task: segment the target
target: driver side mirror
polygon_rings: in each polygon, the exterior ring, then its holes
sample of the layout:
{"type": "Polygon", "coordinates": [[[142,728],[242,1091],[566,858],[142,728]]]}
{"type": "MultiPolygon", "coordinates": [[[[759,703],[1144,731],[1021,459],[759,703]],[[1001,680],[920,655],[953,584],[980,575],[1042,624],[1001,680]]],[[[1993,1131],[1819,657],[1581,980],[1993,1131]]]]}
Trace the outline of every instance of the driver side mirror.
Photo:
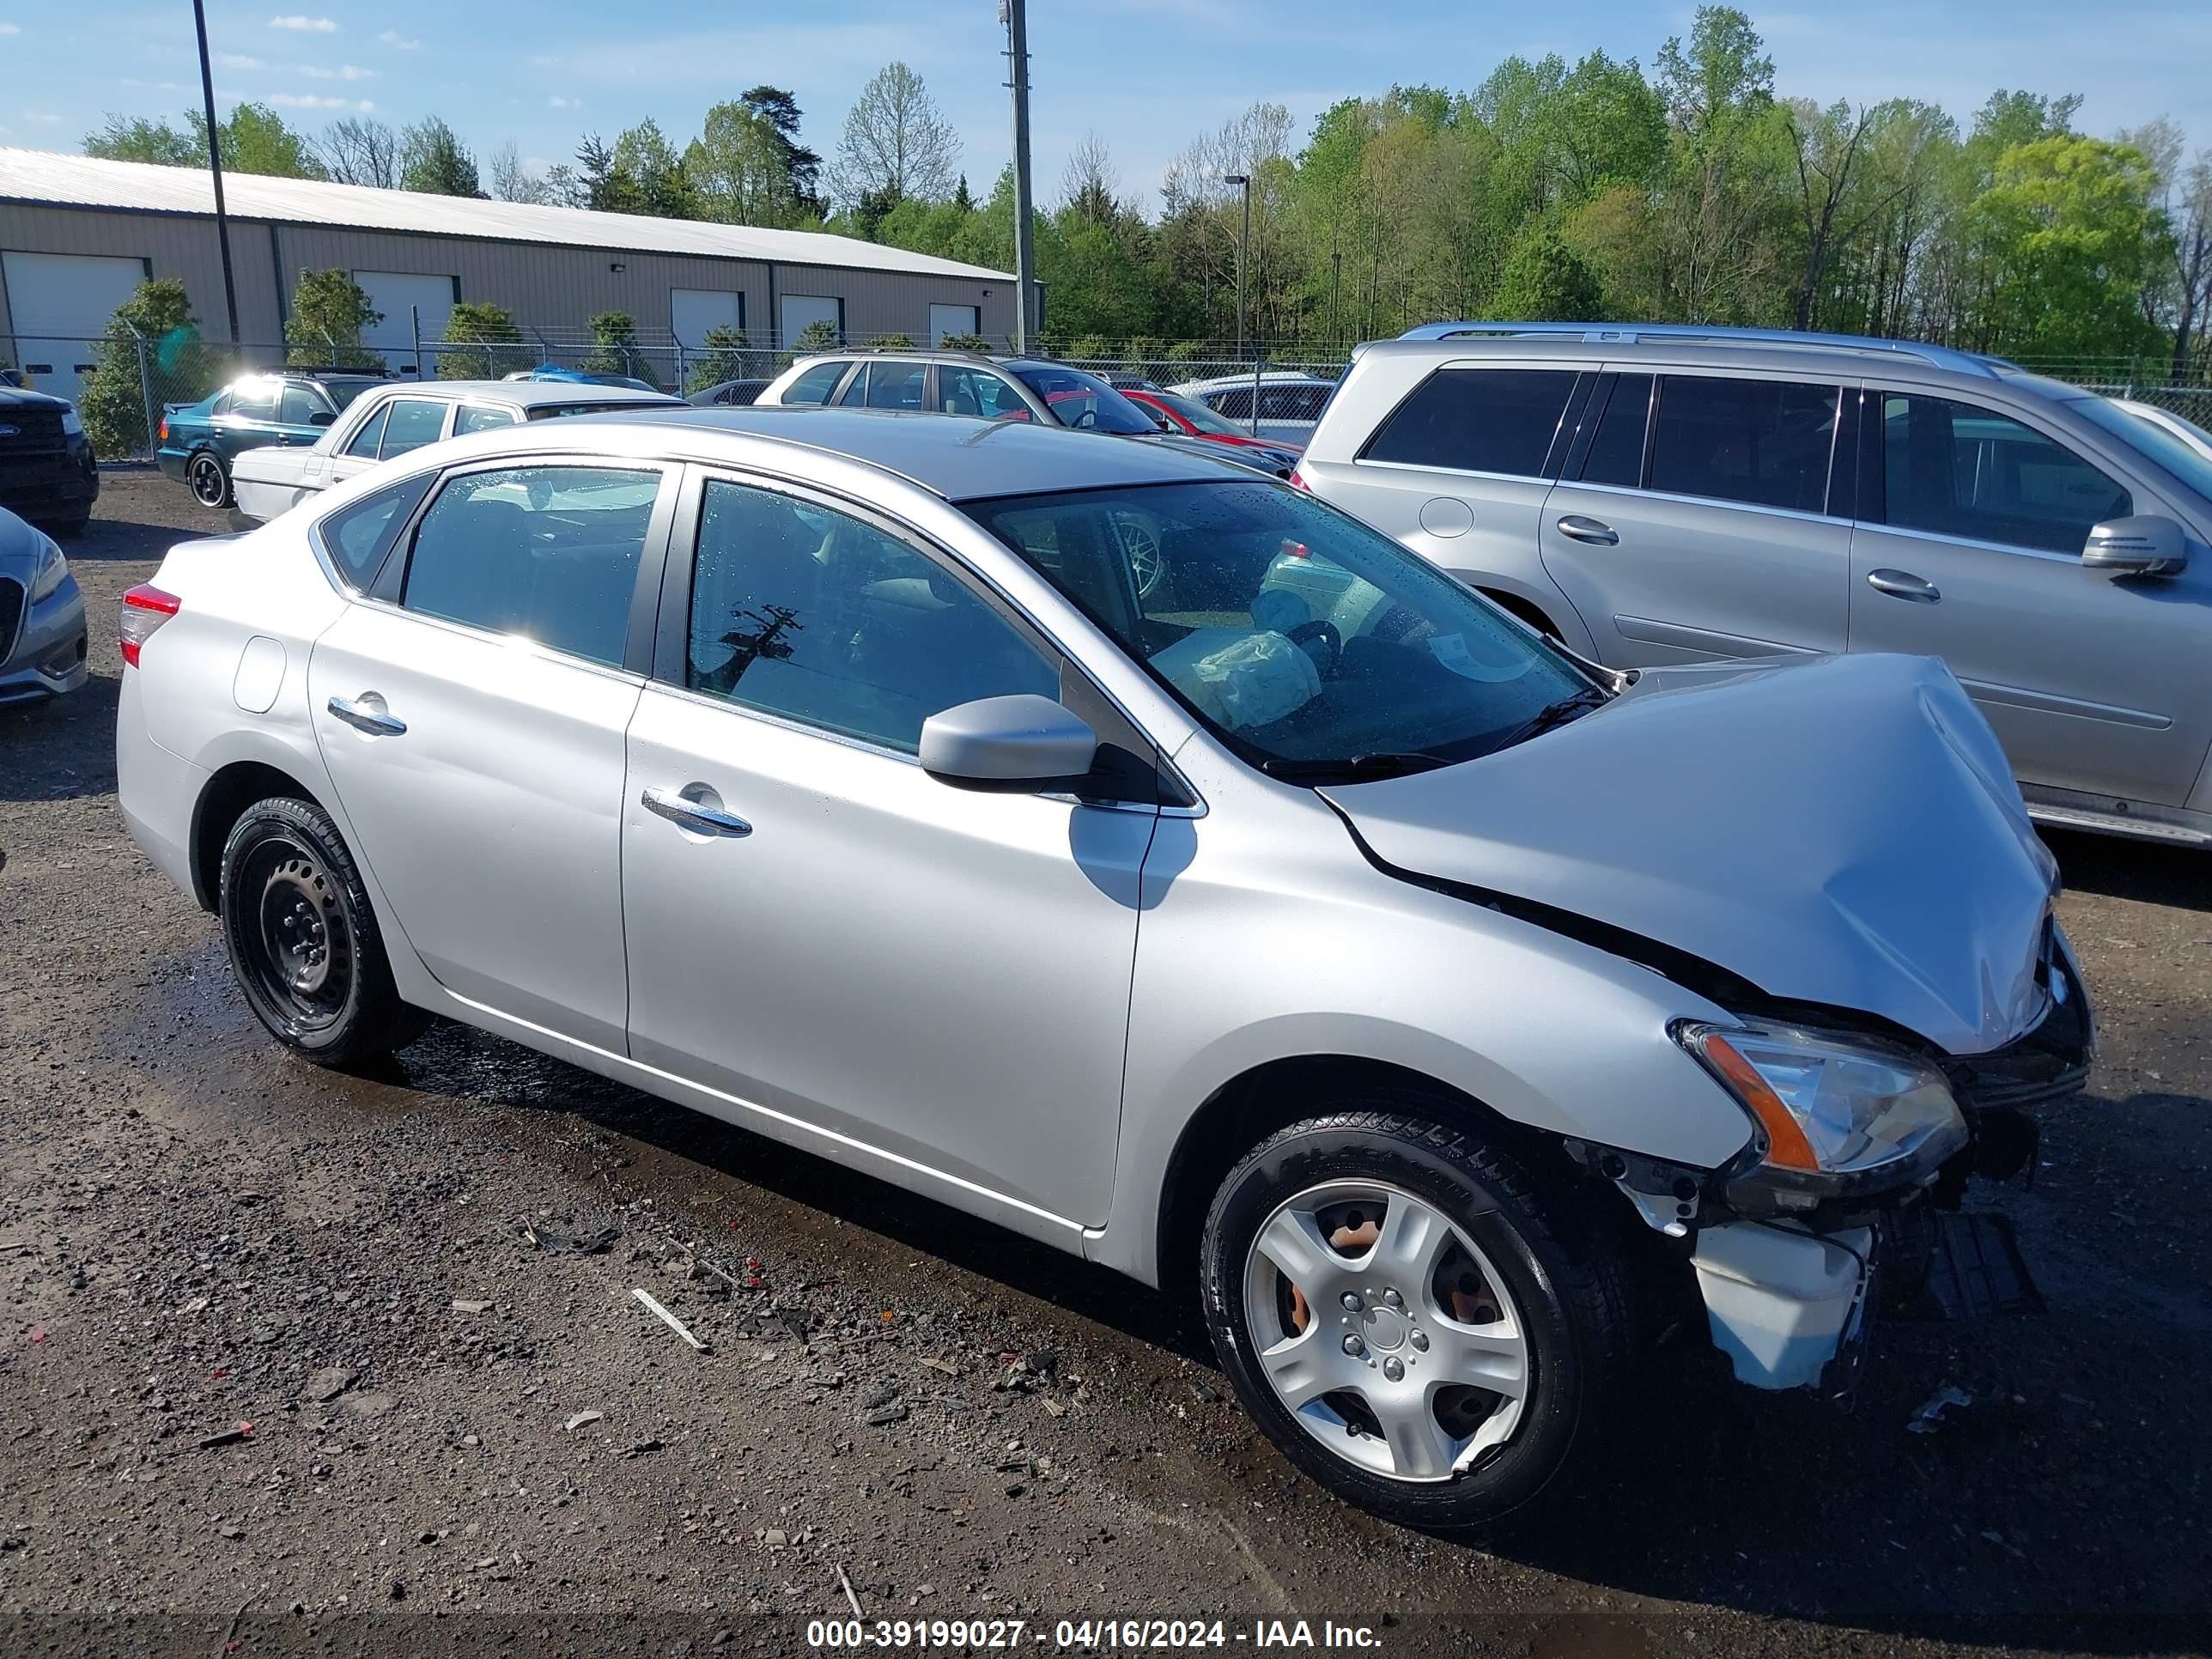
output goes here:
{"type": "Polygon", "coordinates": [[[920,734],[919,760],[927,774],[953,787],[995,793],[1032,793],[1083,777],[1093,769],[1098,739],[1088,724],[1053,700],[1032,693],[979,699],[943,711],[927,719],[920,734]]]}
{"type": "Polygon", "coordinates": [[[2113,577],[2170,575],[2186,567],[2187,548],[2180,525],[2163,516],[2142,514],[2100,522],[2089,530],[2081,559],[2084,567],[2113,577]]]}
{"type": "Polygon", "coordinates": [[[336,417],[334,413],[325,410],[318,410],[312,413],[309,418],[309,425],[319,428],[327,428],[334,423],[336,417]]]}

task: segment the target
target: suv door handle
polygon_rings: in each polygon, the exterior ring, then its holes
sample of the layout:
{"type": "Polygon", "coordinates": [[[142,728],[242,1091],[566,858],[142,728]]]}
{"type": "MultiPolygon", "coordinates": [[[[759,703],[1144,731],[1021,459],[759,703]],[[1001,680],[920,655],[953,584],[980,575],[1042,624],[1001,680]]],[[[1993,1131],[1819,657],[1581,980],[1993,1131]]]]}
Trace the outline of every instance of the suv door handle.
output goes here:
{"type": "Polygon", "coordinates": [[[1557,520],[1556,527],[1564,536],[1588,544],[1610,546],[1619,544],[1619,533],[1601,521],[1586,515],[1567,514],[1557,520]]]}
{"type": "Polygon", "coordinates": [[[326,703],[328,713],[363,732],[381,736],[403,736],[408,728],[404,722],[386,714],[342,697],[333,696],[326,703]]]}
{"type": "Polygon", "coordinates": [[[1915,574],[1891,568],[1877,568],[1869,572],[1866,579],[1869,585],[1878,592],[1916,603],[1932,604],[1940,602],[1941,592],[1935,585],[1915,574]]]}
{"type": "Polygon", "coordinates": [[[714,807],[709,807],[679,793],[648,787],[641,792],[640,804],[649,811],[697,834],[737,838],[750,836],[753,828],[747,821],[714,807]]]}

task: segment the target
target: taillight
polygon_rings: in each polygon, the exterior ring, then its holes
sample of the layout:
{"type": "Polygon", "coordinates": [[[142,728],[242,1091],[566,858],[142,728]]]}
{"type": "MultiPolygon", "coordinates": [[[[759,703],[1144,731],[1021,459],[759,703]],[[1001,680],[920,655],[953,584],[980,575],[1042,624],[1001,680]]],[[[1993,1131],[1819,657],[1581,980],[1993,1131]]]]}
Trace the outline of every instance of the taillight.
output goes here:
{"type": "Polygon", "coordinates": [[[160,421],[158,430],[158,441],[165,444],[168,440],[169,436],[168,422],[165,415],[160,421]]]}
{"type": "Polygon", "coordinates": [[[1310,485],[1304,476],[1302,465],[1293,467],[1288,477],[1287,482],[1294,488],[1310,492],[1310,485]]]}
{"type": "Polygon", "coordinates": [[[121,599],[118,623],[120,653],[125,665],[137,666],[144,642],[181,609],[179,598],[146,583],[128,589],[121,599]]]}

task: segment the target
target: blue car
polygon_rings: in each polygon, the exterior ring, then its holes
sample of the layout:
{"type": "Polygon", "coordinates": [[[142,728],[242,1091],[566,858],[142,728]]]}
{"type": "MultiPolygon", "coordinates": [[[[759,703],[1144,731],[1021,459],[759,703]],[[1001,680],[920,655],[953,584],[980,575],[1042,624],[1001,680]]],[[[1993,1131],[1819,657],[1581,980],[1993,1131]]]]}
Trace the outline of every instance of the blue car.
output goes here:
{"type": "Polygon", "coordinates": [[[383,381],[373,374],[286,371],[245,376],[197,403],[168,406],[161,424],[155,458],[164,473],[189,485],[196,500],[205,507],[222,509],[233,504],[230,463],[244,450],[269,444],[312,446],[356,396],[383,381]]]}
{"type": "Polygon", "coordinates": [[[589,372],[548,363],[529,370],[514,372],[503,377],[510,380],[551,381],[625,387],[644,391],[661,391],[665,389],[642,379],[611,374],[589,372]]]}

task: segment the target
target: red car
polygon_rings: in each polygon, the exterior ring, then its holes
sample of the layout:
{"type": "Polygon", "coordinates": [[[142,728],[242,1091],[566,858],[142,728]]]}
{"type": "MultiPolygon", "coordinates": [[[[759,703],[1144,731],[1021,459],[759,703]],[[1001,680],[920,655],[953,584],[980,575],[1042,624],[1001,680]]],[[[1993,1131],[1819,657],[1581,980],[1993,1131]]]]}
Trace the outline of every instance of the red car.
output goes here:
{"type": "Polygon", "coordinates": [[[1243,448],[1269,452],[1284,468],[1294,465],[1301,454],[1301,447],[1271,439],[1255,438],[1200,403],[1165,391],[1124,389],[1121,395],[1170,422],[1172,428],[1186,434],[1243,448]]]}

